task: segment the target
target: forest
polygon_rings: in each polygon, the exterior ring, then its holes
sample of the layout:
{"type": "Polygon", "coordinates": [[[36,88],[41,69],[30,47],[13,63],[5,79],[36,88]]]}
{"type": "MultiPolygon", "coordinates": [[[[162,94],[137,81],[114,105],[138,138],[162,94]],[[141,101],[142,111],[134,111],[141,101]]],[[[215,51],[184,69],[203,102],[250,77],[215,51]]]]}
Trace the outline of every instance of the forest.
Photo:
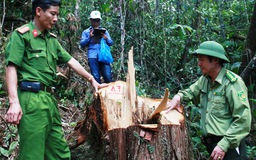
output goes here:
{"type": "MultiPolygon", "coordinates": [[[[250,134],[246,137],[247,155],[252,160],[256,158],[256,88],[255,84],[256,78],[255,70],[256,62],[256,2],[252,0],[100,0],[62,0],[58,22],[51,32],[58,36],[58,40],[67,51],[74,57],[89,71],[87,59],[87,51],[79,46],[82,32],[90,26],[89,16],[91,11],[97,10],[102,13],[101,26],[108,30],[115,44],[110,49],[115,61],[111,64],[114,81],[126,81],[128,54],[129,50],[133,47],[136,85],[136,91],[139,96],[151,98],[161,98],[166,87],[170,90],[170,98],[180,90],[188,87],[199,78],[201,74],[200,69],[197,65],[197,59],[191,54],[203,41],[212,40],[218,42],[223,45],[230,61],[225,67],[242,77],[247,86],[253,119],[250,134]]],[[[0,9],[0,112],[0,159],[13,159],[17,157],[19,147],[18,143],[19,139],[16,126],[5,122],[4,116],[8,108],[8,100],[5,81],[5,54],[4,49],[13,30],[32,20],[31,5],[31,0],[1,0],[0,9]]],[[[59,76],[55,94],[57,99],[62,118],[62,123],[66,137],[69,138],[69,144],[73,143],[70,136],[79,120],[83,119],[84,112],[93,100],[93,89],[90,84],[77,75],[64,64],[57,67],[59,72],[66,76],[59,76]]],[[[201,109],[191,103],[184,104],[186,121],[193,148],[194,158],[203,160],[210,159],[208,154],[200,139],[202,134],[199,123],[201,109]]],[[[94,151],[90,149],[92,141],[86,143],[72,150],[72,159],[76,160],[91,157],[87,159],[100,159],[94,151]]]]}

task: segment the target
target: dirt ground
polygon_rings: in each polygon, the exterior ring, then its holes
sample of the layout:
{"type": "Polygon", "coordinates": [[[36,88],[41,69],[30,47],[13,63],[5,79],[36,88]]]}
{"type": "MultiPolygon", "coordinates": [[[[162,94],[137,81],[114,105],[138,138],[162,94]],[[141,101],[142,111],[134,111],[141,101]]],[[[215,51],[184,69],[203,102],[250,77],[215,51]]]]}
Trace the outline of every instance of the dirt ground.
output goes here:
{"type": "MultiPolygon", "coordinates": [[[[5,102],[5,98],[1,98],[2,107],[0,109],[0,141],[1,153],[2,151],[3,153],[2,148],[10,151],[10,153],[6,154],[6,156],[0,154],[0,160],[15,160],[17,157],[19,148],[18,145],[15,148],[11,149],[10,145],[12,142],[16,142],[18,141],[17,130],[17,126],[8,124],[4,120],[4,116],[7,110],[5,102]]],[[[67,141],[69,145],[73,145],[73,143],[75,143],[76,136],[74,135],[70,137],[70,136],[74,130],[76,123],[84,118],[84,110],[75,106],[69,103],[68,107],[60,106],[59,108],[62,118],[63,131],[64,131],[66,137],[69,137],[69,140],[67,141]]],[[[93,160],[102,159],[101,149],[99,148],[97,149],[98,145],[96,141],[89,140],[92,139],[96,139],[98,138],[93,135],[88,136],[90,137],[88,141],[76,148],[71,150],[72,160],[93,160]]]]}

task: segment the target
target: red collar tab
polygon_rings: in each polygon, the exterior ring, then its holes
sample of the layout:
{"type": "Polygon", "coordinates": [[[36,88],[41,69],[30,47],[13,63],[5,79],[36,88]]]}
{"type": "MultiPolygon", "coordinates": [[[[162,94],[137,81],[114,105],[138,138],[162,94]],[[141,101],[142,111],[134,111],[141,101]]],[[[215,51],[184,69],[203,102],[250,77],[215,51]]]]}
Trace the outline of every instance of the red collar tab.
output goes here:
{"type": "Polygon", "coordinates": [[[35,39],[38,35],[38,33],[37,29],[34,29],[32,32],[35,39]]]}

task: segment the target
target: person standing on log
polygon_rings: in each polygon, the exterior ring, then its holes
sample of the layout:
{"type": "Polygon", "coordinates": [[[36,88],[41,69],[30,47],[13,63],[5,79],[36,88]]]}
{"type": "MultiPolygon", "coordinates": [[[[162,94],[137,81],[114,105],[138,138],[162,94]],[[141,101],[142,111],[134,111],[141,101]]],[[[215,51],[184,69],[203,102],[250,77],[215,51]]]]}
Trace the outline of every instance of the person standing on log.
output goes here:
{"type": "Polygon", "coordinates": [[[167,105],[167,112],[175,108],[180,110],[180,103],[183,101],[191,101],[202,109],[201,120],[201,124],[203,135],[203,142],[206,146],[208,152],[209,152],[211,159],[216,160],[239,160],[246,159],[245,141],[245,137],[249,134],[251,125],[251,110],[249,105],[247,88],[244,83],[241,77],[226,69],[223,64],[230,62],[226,56],[226,53],[222,45],[214,41],[206,41],[201,44],[194,54],[198,60],[198,64],[203,74],[197,81],[188,88],[183,90],[180,90],[167,105]]]}
{"type": "Polygon", "coordinates": [[[94,77],[98,83],[101,83],[101,76],[102,74],[105,83],[113,82],[112,78],[111,67],[110,63],[106,63],[100,62],[98,60],[98,55],[100,52],[100,42],[102,38],[106,41],[106,44],[110,46],[113,45],[113,41],[108,31],[100,26],[100,23],[102,19],[101,17],[101,13],[98,11],[91,11],[90,16],[91,26],[82,32],[82,34],[80,44],[81,47],[84,48],[88,45],[88,60],[91,73],[94,77]],[[106,32],[98,34],[94,33],[95,28],[96,29],[101,29],[105,31],[106,32]]]}
{"type": "Polygon", "coordinates": [[[57,102],[53,94],[56,81],[57,64],[65,63],[77,73],[85,79],[89,81],[94,88],[96,92],[101,88],[107,86],[107,84],[99,84],[93,77],[93,76],[84,69],[81,64],[62,48],[55,35],[49,31],[58,22],[59,10],[61,4],[60,0],[32,0],[33,21],[18,28],[13,32],[6,48],[6,79],[9,102],[10,106],[5,117],[7,122],[18,125],[18,132],[20,137],[19,148],[19,160],[55,160],[59,159],[64,160],[71,160],[70,150],[66,142],[62,129],[60,113],[59,112],[57,102]]]}

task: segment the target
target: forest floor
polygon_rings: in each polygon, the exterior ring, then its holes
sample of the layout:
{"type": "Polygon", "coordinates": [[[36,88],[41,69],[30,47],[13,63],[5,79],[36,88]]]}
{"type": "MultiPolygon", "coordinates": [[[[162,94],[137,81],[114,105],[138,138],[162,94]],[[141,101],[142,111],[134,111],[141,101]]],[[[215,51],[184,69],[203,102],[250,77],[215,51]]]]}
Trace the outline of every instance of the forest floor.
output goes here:
{"type": "MultiPolygon", "coordinates": [[[[1,108],[0,109],[0,140],[0,159],[3,160],[15,160],[17,157],[19,148],[18,145],[12,149],[11,144],[18,141],[17,130],[17,126],[15,125],[11,125],[4,121],[4,117],[7,110],[7,107],[3,107],[1,108]],[[3,152],[3,148],[4,149],[10,153],[5,153],[6,155],[1,154],[3,152]]],[[[68,104],[67,107],[59,106],[59,110],[62,118],[62,124],[64,133],[66,138],[68,138],[67,142],[70,146],[74,144],[75,142],[76,136],[75,134],[73,135],[74,130],[76,123],[84,118],[84,110],[75,106],[72,104],[68,104]]],[[[86,142],[77,147],[78,148],[71,149],[71,152],[72,160],[93,160],[102,159],[102,155],[99,154],[97,150],[91,148],[93,144],[95,145],[94,141],[88,141],[86,142]]],[[[5,99],[7,98],[1,98],[1,103],[4,104],[6,100],[5,99]]]]}

